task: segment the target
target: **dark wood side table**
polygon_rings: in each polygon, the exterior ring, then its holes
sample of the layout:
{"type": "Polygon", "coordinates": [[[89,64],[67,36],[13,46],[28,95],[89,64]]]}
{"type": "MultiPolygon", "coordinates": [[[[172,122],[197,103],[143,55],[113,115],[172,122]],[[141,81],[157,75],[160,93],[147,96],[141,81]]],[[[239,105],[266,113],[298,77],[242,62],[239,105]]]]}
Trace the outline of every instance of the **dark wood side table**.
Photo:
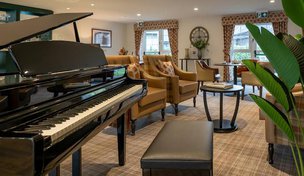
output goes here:
{"type": "Polygon", "coordinates": [[[240,93],[243,89],[243,87],[242,86],[234,85],[233,88],[228,89],[224,89],[214,88],[203,86],[200,88],[203,93],[204,105],[206,114],[208,121],[213,121],[214,125],[214,130],[215,132],[224,133],[236,131],[238,127],[237,128],[237,123],[235,122],[237,115],[239,106],[240,98],[240,93]],[[225,93],[235,93],[237,94],[236,99],[236,103],[234,113],[231,121],[227,119],[223,119],[223,94],[225,93]],[[208,92],[219,93],[220,95],[220,112],[219,119],[216,119],[212,120],[209,111],[207,101],[207,97],[206,93],[208,92]]]}
{"type": "Polygon", "coordinates": [[[210,63],[210,58],[204,58],[200,59],[196,58],[183,58],[179,59],[181,60],[181,69],[183,69],[184,63],[185,60],[186,67],[186,71],[188,71],[188,61],[193,61],[202,60],[206,61],[206,62],[209,67],[210,63]]]}

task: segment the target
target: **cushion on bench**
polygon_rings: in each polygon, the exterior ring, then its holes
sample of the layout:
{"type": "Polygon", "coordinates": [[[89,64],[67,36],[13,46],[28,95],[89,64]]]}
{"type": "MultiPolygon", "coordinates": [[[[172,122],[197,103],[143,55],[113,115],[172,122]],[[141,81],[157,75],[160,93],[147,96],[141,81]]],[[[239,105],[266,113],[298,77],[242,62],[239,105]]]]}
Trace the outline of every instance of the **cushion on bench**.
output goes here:
{"type": "Polygon", "coordinates": [[[152,143],[143,156],[141,160],[141,169],[193,169],[212,170],[213,152],[213,123],[211,122],[199,120],[195,121],[185,121],[180,120],[174,121],[167,122],[152,143]]]}

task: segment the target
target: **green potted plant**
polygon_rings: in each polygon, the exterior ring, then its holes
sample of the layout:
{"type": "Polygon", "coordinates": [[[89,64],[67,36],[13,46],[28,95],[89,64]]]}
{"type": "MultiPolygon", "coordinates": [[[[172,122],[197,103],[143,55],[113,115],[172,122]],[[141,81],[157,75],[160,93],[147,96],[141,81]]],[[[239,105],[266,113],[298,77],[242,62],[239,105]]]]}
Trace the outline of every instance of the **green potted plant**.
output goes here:
{"type": "MultiPolygon", "coordinates": [[[[282,34],[275,36],[265,29],[263,27],[261,30],[253,24],[247,23],[246,25],[249,30],[275,69],[278,75],[275,75],[258,64],[248,60],[242,62],[248,67],[248,68],[259,80],[275,99],[282,107],[283,111],[279,109],[273,104],[263,98],[257,96],[252,94],[250,95],[251,97],[259,107],[287,137],[289,140],[298,175],[304,176],[303,156],[301,154],[301,150],[299,147],[299,141],[303,141],[304,137],[304,132],[300,117],[296,106],[294,97],[292,93],[292,89],[298,81],[301,83],[303,93],[304,61],[304,45],[302,42],[298,41],[290,35],[282,34]],[[300,140],[291,124],[290,112],[294,113],[296,117],[296,125],[299,130],[300,140]]],[[[300,27],[304,28],[304,0],[282,0],[284,10],[287,16],[300,27]]]]}
{"type": "Polygon", "coordinates": [[[202,49],[207,48],[205,47],[209,44],[208,43],[201,39],[199,39],[197,40],[193,43],[193,45],[196,49],[197,47],[198,53],[197,52],[198,59],[200,59],[202,58],[202,49]]]}

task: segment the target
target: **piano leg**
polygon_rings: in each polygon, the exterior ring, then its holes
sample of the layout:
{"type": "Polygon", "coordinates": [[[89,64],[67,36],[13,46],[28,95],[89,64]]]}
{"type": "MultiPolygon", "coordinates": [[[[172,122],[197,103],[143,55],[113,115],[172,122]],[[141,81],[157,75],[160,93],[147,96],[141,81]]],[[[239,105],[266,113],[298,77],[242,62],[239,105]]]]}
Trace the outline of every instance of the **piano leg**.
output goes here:
{"type": "Polygon", "coordinates": [[[57,166],[57,167],[52,170],[49,174],[49,176],[60,176],[60,165],[57,166]]]}
{"type": "Polygon", "coordinates": [[[82,174],[81,159],[82,152],[81,151],[81,147],[80,149],[72,154],[72,176],[81,176],[82,174]]]}
{"type": "Polygon", "coordinates": [[[125,114],[122,115],[122,116],[117,119],[117,131],[118,147],[118,153],[119,165],[122,166],[125,164],[126,146],[126,129],[125,124],[126,126],[125,119],[125,114]]]}

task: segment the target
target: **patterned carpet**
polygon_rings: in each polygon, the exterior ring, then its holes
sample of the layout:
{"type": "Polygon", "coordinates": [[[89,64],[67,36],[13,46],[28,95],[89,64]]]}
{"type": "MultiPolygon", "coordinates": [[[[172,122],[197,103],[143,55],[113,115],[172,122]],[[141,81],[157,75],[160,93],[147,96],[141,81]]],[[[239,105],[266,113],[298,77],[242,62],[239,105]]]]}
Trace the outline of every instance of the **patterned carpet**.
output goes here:
{"type": "MultiPolygon", "coordinates": [[[[264,135],[264,121],[258,120],[258,108],[252,101],[241,101],[239,112],[237,118],[237,123],[239,128],[236,132],[223,134],[217,133],[214,134],[214,175],[221,176],[227,175],[232,176],[257,175],[261,176],[278,175],[295,175],[295,170],[290,149],[285,146],[275,146],[274,165],[269,165],[267,161],[267,145],[264,135]]],[[[127,135],[127,158],[126,165],[122,167],[118,167],[117,150],[117,142],[114,128],[110,127],[100,133],[85,145],[82,149],[83,153],[82,170],[84,176],[141,176],[140,161],[141,157],[156,135],[163,126],[164,122],[160,121],[160,112],[155,112],[149,117],[138,121],[139,125],[146,124],[150,124],[138,130],[134,136],[127,135]]],[[[202,95],[197,96],[197,108],[192,107],[192,99],[180,104],[180,112],[178,117],[174,117],[172,106],[167,106],[166,121],[175,120],[206,120],[206,117],[203,104],[202,95]]],[[[210,112],[212,117],[218,118],[219,110],[219,96],[208,95],[208,99],[210,112]]],[[[224,116],[231,117],[234,111],[235,97],[224,96],[224,116]]],[[[71,158],[69,158],[61,164],[61,175],[66,176],[71,175],[71,158]]]]}

